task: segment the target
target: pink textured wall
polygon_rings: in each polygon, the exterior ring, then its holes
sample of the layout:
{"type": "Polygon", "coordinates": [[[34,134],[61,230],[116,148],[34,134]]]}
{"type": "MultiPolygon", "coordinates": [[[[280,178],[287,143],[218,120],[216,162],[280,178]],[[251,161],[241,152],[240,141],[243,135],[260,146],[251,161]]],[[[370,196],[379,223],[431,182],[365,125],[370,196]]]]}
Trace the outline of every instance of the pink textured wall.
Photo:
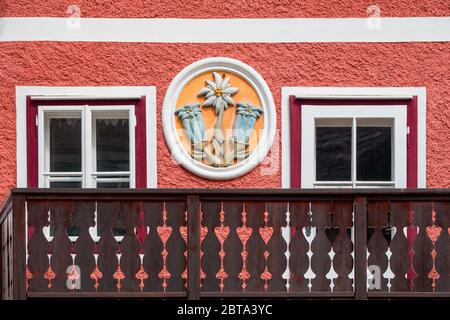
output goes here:
{"type": "Polygon", "coordinates": [[[202,44],[88,43],[0,43],[0,108],[1,112],[0,131],[0,199],[4,197],[10,187],[14,187],[16,178],[15,85],[70,86],[121,85],[157,86],[158,187],[197,187],[216,188],[225,187],[276,188],[281,186],[281,166],[274,176],[261,176],[261,166],[243,177],[228,182],[212,182],[193,175],[172,163],[163,135],[160,115],[163,97],[170,81],[185,66],[197,60],[211,56],[224,56],[239,59],[255,68],[266,80],[274,96],[278,119],[278,129],[281,125],[280,102],[282,86],[422,86],[427,87],[427,183],[429,187],[450,187],[450,138],[450,78],[448,72],[450,68],[450,43],[369,44],[230,44],[206,45],[202,44]]]}
{"type": "Polygon", "coordinates": [[[84,17],[160,17],[193,18],[272,17],[367,17],[366,11],[368,6],[375,4],[381,8],[382,16],[391,17],[416,16],[449,16],[450,6],[448,0],[319,0],[235,0],[231,1],[199,0],[105,0],[101,1],[85,0],[70,1],[54,0],[39,1],[21,0],[2,0],[0,4],[0,16],[39,16],[62,17],[66,16],[66,10],[69,4],[75,4],[79,6],[84,17]]]}

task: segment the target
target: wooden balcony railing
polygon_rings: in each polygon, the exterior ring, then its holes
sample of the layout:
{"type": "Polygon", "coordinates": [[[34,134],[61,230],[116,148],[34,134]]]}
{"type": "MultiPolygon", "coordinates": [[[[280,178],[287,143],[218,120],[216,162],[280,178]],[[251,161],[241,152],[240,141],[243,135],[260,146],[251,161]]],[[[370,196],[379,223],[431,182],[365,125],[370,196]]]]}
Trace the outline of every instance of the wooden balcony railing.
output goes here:
{"type": "Polygon", "coordinates": [[[18,299],[56,297],[153,297],[198,299],[204,297],[237,297],[347,298],[354,299],[408,297],[450,297],[450,190],[172,190],[86,190],[13,189],[0,212],[1,266],[2,299],[18,299]]]}

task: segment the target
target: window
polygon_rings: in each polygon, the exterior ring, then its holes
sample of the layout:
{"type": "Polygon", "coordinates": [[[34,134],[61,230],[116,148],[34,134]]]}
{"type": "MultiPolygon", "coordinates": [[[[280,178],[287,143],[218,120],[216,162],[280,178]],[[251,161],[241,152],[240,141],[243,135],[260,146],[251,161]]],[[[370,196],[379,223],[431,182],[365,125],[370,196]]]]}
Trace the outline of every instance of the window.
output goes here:
{"type": "Polygon", "coordinates": [[[425,187],[425,89],[419,88],[322,88],[283,88],[283,150],[282,159],[283,163],[282,182],[283,187],[320,188],[407,188],[425,187]]]}
{"type": "Polygon", "coordinates": [[[134,105],[68,106],[51,105],[53,106],[38,105],[38,124],[39,187],[62,188],[127,188],[135,186],[134,151],[135,130],[134,129],[134,105]]]}
{"type": "MultiPolygon", "coordinates": [[[[319,108],[314,107],[310,110],[306,106],[304,122],[312,120],[308,117],[314,117],[314,139],[308,139],[311,133],[305,130],[302,143],[306,154],[313,153],[314,157],[312,166],[314,170],[312,178],[306,172],[304,184],[310,184],[312,179],[312,187],[327,187],[331,186],[352,187],[393,187],[404,184],[406,173],[404,154],[401,150],[406,149],[406,120],[402,108],[391,109],[379,108],[372,110],[365,108],[364,112],[370,112],[376,115],[382,113],[383,118],[356,117],[361,109],[357,107],[333,107],[329,110],[321,110],[327,114],[327,119],[318,115],[319,108]],[[354,117],[342,117],[345,113],[354,117]],[[334,115],[341,117],[329,118],[334,115]]],[[[311,166],[310,159],[305,159],[304,166],[311,166]]],[[[308,128],[307,123],[304,128],[308,128]]]]}
{"type": "Polygon", "coordinates": [[[33,188],[41,187],[58,188],[152,188],[156,187],[156,93],[155,87],[17,87],[17,186],[33,188]]]}

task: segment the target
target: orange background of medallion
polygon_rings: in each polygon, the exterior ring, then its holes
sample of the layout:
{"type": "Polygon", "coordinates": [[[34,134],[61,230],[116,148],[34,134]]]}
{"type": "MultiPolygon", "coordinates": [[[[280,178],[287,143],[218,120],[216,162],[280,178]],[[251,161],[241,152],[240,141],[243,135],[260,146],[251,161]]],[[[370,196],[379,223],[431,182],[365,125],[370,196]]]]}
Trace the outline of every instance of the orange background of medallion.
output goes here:
{"type": "MultiPolygon", "coordinates": [[[[220,74],[222,78],[230,77],[230,85],[233,87],[238,87],[239,91],[235,94],[231,96],[235,104],[234,106],[230,106],[225,110],[224,115],[222,131],[227,141],[231,138],[232,130],[226,130],[233,128],[234,120],[236,116],[236,105],[239,102],[248,102],[255,106],[263,107],[255,89],[245,79],[238,75],[230,72],[217,70],[216,72],[220,74]]],[[[184,86],[178,97],[176,105],[177,110],[185,105],[196,102],[201,104],[205,101],[204,97],[198,97],[197,95],[200,90],[206,86],[205,80],[210,80],[214,82],[212,71],[208,71],[193,78],[184,86]]],[[[213,129],[216,119],[215,111],[213,106],[205,107],[201,106],[208,142],[213,134],[213,129]]],[[[257,120],[249,140],[249,151],[251,152],[255,149],[259,142],[263,131],[263,114],[257,120]]],[[[190,141],[184,133],[182,122],[179,118],[175,116],[177,134],[185,149],[190,152],[191,148],[190,141]]]]}

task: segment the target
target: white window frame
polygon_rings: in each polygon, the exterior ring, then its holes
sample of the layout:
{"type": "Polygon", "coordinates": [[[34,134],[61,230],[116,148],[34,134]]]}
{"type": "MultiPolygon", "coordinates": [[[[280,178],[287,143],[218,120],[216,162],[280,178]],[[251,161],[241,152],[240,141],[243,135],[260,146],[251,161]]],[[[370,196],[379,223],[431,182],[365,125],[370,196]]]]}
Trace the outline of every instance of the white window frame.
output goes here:
{"type": "Polygon", "coordinates": [[[50,148],[49,144],[50,138],[50,118],[81,118],[81,152],[83,156],[85,153],[85,146],[83,142],[85,139],[84,125],[83,108],[82,106],[68,106],[64,108],[55,106],[56,107],[39,106],[38,111],[38,123],[42,124],[38,128],[38,187],[49,187],[50,182],[57,181],[80,181],[83,188],[85,184],[84,180],[85,162],[81,156],[81,172],[61,172],[50,173],[50,148]]]}
{"type": "Polygon", "coordinates": [[[340,106],[322,106],[318,105],[310,106],[306,104],[302,106],[302,122],[301,149],[302,155],[301,170],[301,186],[307,188],[334,187],[338,188],[389,187],[402,188],[406,187],[407,166],[406,157],[407,149],[406,140],[407,130],[406,105],[390,106],[360,106],[356,105],[348,106],[344,105],[340,106]],[[393,173],[393,178],[391,182],[371,181],[356,181],[356,129],[358,119],[370,119],[379,122],[381,126],[386,126],[386,119],[393,120],[393,151],[392,155],[393,173]],[[320,119],[330,119],[331,124],[335,120],[336,125],[341,126],[343,119],[350,119],[352,128],[351,167],[351,181],[347,182],[339,181],[316,181],[316,136],[315,132],[316,128],[316,122],[320,119]]]}
{"type": "Polygon", "coordinates": [[[26,100],[28,95],[37,100],[106,100],[132,99],[146,97],[146,140],[147,170],[147,188],[157,188],[157,139],[156,130],[157,126],[156,115],[156,87],[152,86],[90,86],[85,87],[67,86],[59,87],[55,86],[16,86],[16,157],[17,187],[26,188],[28,184],[27,179],[27,139],[26,100]]]}
{"type": "MultiPolygon", "coordinates": [[[[418,151],[417,165],[418,188],[426,188],[426,87],[282,87],[281,108],[282,117],[281,121],[282,149],[281,160],[282,164],[281,181],[282,188],[290,188],[291,186],[290,131],[290,110],[289,97],[294,96],[298,98],[325,99],[330,99],[334,100],[343,99],[408,99],[417,96],[418,114],[417,124],[418,126],[418,139],[417,143],[418,151]]],[[[305,160],[305,155],[302,153],[302,164],[305,160]]],[[[306,188],[302,184],[300,188],[306,188]]]]}
{"type": "Polygon", "coordinates": [[[135,188],[135,127],[136,123],[134,109],[134,105],[113,105],[91,106],[87,105],[79,106],[54,106],[38,105],[38,125],[38,186],[41,188],[48,188],[51,180],[55,181],[59,180],[64,181],[81,181],[83,188],[96,188],[96,184],[99,179],[104,179],[109,176],[128,175],[129,178],[124,179],[120,178],[113,180],[109,177],[108,182],[129,181],[130,188],[135,188]],[[96,139],[95,120],[103,118],[112,119],[120,117],[127,117],[129,122],[129,152],[130,170],[126,172],[96,172],[96,147],[95,143],[96,139]],[[49,145],[49,122],[50,118],[66,118],[68,117],[76,117],[81,119],[81,143],[82,163],[81,172],[59,173],[49,173],[49,160],[50,156],[49,145]],[[81,174],[81,179],[77,177],[81,174]],[[70,179],[68,176],[74,176],[70,179]]]}

